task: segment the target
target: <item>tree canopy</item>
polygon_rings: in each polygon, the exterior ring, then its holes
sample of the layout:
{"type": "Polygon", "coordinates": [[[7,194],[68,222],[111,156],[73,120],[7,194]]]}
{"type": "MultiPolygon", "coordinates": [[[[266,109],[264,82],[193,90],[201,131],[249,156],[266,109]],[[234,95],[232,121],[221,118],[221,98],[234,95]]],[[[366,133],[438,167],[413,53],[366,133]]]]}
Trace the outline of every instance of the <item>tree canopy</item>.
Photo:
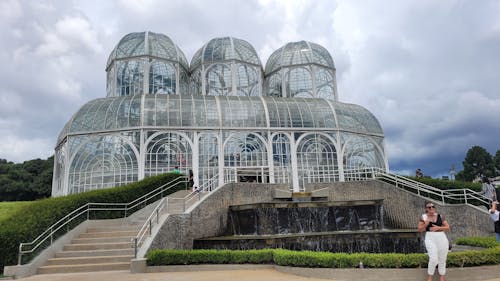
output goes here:
{"type": "Polygon", "coordinates": [[[465,158],[463,164],[464,169],[457,174],[456,178],[460,180],[467,181],[472,181],[479,176],[483,175],[489,177],[493,177],[497,175],[499,170],[497,165],[497,161],[500,161],[500,151],[497,151],[495,157],[489,154],[487,150],[479,146],[474,146],[468,150],[465,158]]]}
{"type": "Polygon", "coordinates": [[[53,165],[54,157],[52,156],[46,160],[38,159],[31,160],[18,164],[8,161],[4,159],[0,159],[0,201],[29,201],[43,198],[50,197],[51,193],[52,178],[53,172],[53,165]]]}

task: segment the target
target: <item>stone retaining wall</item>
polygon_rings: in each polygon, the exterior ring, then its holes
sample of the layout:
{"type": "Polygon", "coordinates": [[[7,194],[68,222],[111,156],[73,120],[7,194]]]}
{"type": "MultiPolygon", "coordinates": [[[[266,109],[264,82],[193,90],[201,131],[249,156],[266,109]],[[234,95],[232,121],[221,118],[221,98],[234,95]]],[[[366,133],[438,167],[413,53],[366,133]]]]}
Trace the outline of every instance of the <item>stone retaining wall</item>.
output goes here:
{"type": "MultiPolygon", "coordinates": [[[[265,202],[271,202],[277,194],[284,195],[280,190],[287,190],[289,186],[274,184],[234,183],[223,186],[199,202],[188,214],[170,215],[153,241],[150,248],[173,249],[192,249],[194,239],[223,235],[227,223],[228,208],[232,205],[251,204],[265,202]]],[[[327,195],[328,200],[337,201],[371,200],[384,199],[384,222],[387,228],[403,229],[416,228],[419,217],[423,212],[426,200],[414,194],[377,180],[372,181],[348,182],[342,182],[331,184],[317,184],[309,185],[307,189],[322,196],[327,195]]],[[[465,205],[445,205],[436,201],[432,201],[437,207],[438,212],[445,215],[451,226],[450,239],[467,236],[484,236],[493,234],[493,224],[490,220],[487,213],[478,208],[465,205]]]]}

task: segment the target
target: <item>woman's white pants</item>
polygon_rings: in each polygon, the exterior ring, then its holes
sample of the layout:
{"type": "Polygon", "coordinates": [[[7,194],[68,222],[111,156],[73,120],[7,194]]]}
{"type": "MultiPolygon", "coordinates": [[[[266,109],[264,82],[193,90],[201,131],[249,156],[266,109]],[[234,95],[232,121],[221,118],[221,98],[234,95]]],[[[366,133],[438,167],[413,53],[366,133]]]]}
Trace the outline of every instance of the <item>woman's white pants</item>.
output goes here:
{"type": "Polygon", "coordinates": [[[428,275],[434,275],[436,264],[438,267],[438,271],[440,275],[445,275],[446,271],[446,261],[449,248],[449,243],[447,237],[444,232],[426,232],[425,237],[425,245],[429,257],[428,268],[428,275]]]}

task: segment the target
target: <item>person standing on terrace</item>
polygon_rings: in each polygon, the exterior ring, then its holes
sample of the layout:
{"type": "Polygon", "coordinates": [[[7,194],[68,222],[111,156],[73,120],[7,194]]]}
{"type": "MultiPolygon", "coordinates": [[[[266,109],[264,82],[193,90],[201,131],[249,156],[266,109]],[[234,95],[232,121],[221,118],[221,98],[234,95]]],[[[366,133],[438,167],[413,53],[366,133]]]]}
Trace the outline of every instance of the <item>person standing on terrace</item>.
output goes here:
{"type": "Polygon", "coordinates": [[[446,273],[446,263],[449,246],[449,242],[444,231],[449,231],[450,227],[446,219],[440,214],[436,212],[435,205],[431,202],[427,202],[425,205],[425,213],[420,218],[418,225],[418,232],[425,232],[425,246],[429,257],[428,268],[428,277],[427,281],[431,281],[436,269],[436,264],[438,267],[438,271],[440,276],[439,281],[445,281],[444,277],[446,273]]]}

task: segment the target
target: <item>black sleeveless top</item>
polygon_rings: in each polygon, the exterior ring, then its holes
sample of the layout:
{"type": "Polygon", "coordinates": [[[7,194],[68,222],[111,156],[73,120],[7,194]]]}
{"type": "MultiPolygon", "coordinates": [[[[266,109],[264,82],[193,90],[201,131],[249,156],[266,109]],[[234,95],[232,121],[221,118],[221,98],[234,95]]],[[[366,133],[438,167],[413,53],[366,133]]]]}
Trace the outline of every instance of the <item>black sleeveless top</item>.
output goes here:
{"type": "Polygon", "coordinates": [[[437,217],[436,222],[434,222],[430,221],[426,228],[426,231],[430,231],[430,228],[433,226],[442,226],[443,224],[442,219],[440,215],[441,214],[437,214],[437,217]]]}

